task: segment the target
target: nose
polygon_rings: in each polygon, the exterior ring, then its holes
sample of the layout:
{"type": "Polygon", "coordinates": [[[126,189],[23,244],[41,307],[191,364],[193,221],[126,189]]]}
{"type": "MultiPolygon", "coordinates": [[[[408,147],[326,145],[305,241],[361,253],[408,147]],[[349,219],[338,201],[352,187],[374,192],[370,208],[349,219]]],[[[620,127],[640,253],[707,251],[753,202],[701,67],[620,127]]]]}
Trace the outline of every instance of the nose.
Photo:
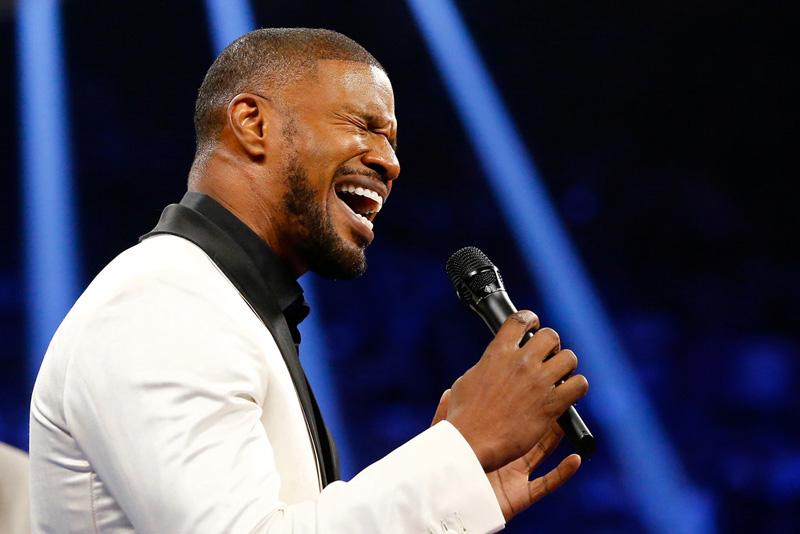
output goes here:
{"type": "Polygon", "coordinates": [[[386,138],[381,136],[381,141],[375,143],[371,149],[362,156],[362,163],[379,174],[387,184],[397,178],[400,172],[400,165],[395,152],[386,138]]]}

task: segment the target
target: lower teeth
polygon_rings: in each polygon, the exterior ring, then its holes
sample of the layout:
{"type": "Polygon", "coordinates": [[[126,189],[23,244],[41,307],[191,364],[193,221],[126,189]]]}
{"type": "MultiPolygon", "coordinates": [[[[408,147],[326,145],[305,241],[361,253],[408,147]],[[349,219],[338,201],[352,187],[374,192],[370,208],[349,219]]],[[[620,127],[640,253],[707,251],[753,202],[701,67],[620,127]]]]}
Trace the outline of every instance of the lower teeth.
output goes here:
{"type": "Polygon", "coordinates": [[[358,214],[357,213],[358,216],[371,231],[373,228],[373,223],[368,219],[362,215],[358,214]]]}

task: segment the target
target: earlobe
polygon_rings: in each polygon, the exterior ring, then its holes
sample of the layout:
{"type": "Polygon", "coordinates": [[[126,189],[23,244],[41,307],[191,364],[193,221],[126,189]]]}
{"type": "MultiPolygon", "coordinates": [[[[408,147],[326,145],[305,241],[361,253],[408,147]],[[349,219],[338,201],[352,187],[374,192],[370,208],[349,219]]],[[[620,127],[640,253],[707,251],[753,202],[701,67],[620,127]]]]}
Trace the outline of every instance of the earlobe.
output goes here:
{"type": "Polygon", "coordinates": [[[227,110],[227,117],[229,126],[234,138],[247,154],[254,158],[259,159],[263,158],[266,152],[266,145],[268,129],[266,120],[268,112],[263,101],[256,96],[248,93],[238,95],[231,100],[227,110]]]}

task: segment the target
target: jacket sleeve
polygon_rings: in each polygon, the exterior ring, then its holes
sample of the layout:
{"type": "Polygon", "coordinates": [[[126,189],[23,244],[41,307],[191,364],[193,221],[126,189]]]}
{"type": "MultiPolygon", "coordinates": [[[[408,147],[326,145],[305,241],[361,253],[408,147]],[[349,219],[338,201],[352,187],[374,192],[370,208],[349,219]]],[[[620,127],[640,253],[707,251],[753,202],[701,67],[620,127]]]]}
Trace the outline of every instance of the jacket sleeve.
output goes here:
{"type": "Polygon", "coordinates": [[[443,421],[362,471],[352,481],[332,483],[313,500],[288,505],[278,499],[281,478],[293,475],[276,471],[272,448],[260,419],[270,382],[263,363],[264,351],[278,349],[253,336],[251,325],[229,305],[231,292],[219,291],[189,274],[151,273],[127,281],[119,290],[87,311],[70,329],[63,404],[69,429],[108,493],[116,500],[138,533],[365,533],[385,532],[435,534],[495,532],[503,527],[503,518],[490,484],[469,446],[453,426],[443,421]]]}

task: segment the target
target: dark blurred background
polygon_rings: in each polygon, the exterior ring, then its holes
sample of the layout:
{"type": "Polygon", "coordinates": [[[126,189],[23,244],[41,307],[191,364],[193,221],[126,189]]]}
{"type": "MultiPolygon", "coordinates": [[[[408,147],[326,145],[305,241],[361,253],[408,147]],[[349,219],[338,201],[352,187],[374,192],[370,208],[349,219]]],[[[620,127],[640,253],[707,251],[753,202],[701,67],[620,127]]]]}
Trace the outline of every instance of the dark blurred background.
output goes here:
{"type": "MultiPolygon", "coordinates": [[[[797,74],[798,8],[789,1],[519,2],[462,0],[457,3],[576,248],[665,432],[659,439],[672,444],[690,484],[711,500],[717,532],[794,532],[800,516],[799,348],[800,294],[797,236],[799,225],[797,74]]],[[[517,306],[537,310],[544,324],[557,327],[542,308],[543,291],[530,277],[424,41],[405,1],[252,1],[258,26],[305,26],[335,29],[359,41],[383,63],[392,78],[396,95],[402,175],[376,225],[377,240],[369,249],[370,271],[359,280],[346,282],[315,281],[314,313],[321,323],[354,471],[368,465],[428,426],[442,391],[479,358],[491,335],[457,299],[443,269],[448,256],[463,245],[478,245],[500,267],[517,306]]],[[[181,199],[194,148],[192,121],[194,96],[214,55],[203,2],[183,0],[120,2],[73,0],[61,3],[82,287],[111,259],[153,227],[163,206],[181,199]]],[[[15,27],[14,5],[0,1],[0,107],[3,193],[0,197],[0,440],[27,449],[26,331],[19,128],[15,27]]],[[[511,532],[641,533],[653,530],[621,474],[627,466],[610,452],[610,443],[587,401],[582,412],[600,440],[600,451],[569,484],[508,525],[511,532]]]]}

